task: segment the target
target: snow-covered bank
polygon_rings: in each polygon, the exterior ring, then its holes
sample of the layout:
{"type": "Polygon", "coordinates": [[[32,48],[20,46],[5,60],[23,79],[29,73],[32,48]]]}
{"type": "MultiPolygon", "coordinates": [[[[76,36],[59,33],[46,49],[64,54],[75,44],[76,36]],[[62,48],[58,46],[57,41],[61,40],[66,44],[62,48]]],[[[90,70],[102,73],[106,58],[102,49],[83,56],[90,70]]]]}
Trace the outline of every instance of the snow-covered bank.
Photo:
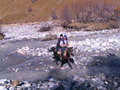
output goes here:
{"type": "Polygon", "coordinates": [[[91,52],[96,51],[94,52],[106,51],[108,49],[115,49],[119,50],[120,48],[120,36],[118,36],[112,35],[114,36],[104,37],[106,38],[102,37],[99,37],[91,39],[87,38],[85,40],[79,41],[70,41],[70,46],[75,47],[78,54],[78,51],[82,52],[86,51],[84,52],[91,52]]]}
{"type": "Polygon", "coordinates": [[[59,36],[61,33],[69,35],[67,36],[70,37],[76,37],[89,35],[96,34],[104,34],[109,33],[107,34],[111,33],[115,33],[119,31],[119,29],[107,30],[93,31],[87,32],[89,31],[76,31],[68,32],[64,30],[61,26],[54,22],[49,22],[49,21],[47,22],[43,22],[32,24],[15,25],[11,25],[3,26],[2,31],[5,35],[5,39],[7,39],[6,41],[4,40],[1,42],[13,41],[17,40],[30,39],[39,39],[47,37],[49,34],[53,35],[57,35],[59,38],[59,36]],[[45,26],[50,26],[52,27],[50,31],[46,32],[39,32],[39,30],[43,27],[45,26]]]}

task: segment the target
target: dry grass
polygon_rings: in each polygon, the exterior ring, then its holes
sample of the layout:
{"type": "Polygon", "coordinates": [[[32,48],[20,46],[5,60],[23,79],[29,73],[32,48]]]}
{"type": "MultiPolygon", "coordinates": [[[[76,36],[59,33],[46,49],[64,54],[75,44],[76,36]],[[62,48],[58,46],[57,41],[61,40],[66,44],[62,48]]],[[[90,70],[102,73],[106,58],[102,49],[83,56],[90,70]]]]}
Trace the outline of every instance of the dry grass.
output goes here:
{"type": "Polygon", "coordinates": [[[53,9],[56,9],[56,11],[58,10],[61,5],[62,4],[57,5],[58,1],[59,0],[37,0],[36,2],[32,3],[31,0],[0,0],[0,18],[3,24],[4,23],[12,23],[27,22],[41,21],[45,20],[43,21],[50,19],[51,14],[53,11],[53,9]],[[32,9],[32,11],[30,12],[26,12],[26,9],[29,7],[33,8],[32,9]]]}

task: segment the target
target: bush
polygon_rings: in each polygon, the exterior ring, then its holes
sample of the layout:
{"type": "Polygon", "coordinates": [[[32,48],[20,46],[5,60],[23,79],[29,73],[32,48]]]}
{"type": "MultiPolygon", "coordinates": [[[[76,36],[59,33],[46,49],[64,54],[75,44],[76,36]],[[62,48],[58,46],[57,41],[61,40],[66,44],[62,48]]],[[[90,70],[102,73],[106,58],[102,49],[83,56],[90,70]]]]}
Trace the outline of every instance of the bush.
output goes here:
{"type": "Polygon", "coordinates": [[[110,24],[110,28],[117,29],[115,28],[119,28],[119,26],[117,22],[111,22],[110,24]]]}
{"type": "Polygon", "coordinates": [[[4,39],[4,35],[1,31],[0,34],[0,40],[4,39]]]}
{"type": "Polygon", "coordinates": [[[33,11],[32,10],[31,6],[30,8],[29,6],[26,11],[29,12],[33,11]]]}
{"type": "Polygon", "coordinates": [[[34,3],[38,0],[31,0],[32,3],[34,3]]]}

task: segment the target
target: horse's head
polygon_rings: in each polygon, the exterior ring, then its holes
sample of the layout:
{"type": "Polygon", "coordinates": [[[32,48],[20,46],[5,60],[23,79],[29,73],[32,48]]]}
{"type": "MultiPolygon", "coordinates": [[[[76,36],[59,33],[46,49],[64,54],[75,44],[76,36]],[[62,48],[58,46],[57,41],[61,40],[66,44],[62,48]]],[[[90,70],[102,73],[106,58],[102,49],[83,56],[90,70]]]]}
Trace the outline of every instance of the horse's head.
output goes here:
{"type": "Polygon", "coordinates": [[[69,53],[73,56],[74,56],[73,51],[73,47],[69,47],[68,50],[69,53]]]}
{"type": "Polygon", "coordinates": [[[54,47],[52,47],[47,51],[51,52],[55,52],[56,50],[56,48],[54,47]]]}

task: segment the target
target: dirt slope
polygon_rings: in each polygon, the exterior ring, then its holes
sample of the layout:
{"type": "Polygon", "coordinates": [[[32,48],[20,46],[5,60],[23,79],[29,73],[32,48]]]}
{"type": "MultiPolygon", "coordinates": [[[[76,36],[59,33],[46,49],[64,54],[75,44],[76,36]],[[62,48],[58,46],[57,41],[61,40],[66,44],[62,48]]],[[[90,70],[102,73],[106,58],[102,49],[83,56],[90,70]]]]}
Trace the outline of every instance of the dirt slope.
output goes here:
{"type": "Polygon", "coordinates": [[[52,11],[58,12],[64,3],[68,1],[69,0],[37,0],[36,2],[32,3],[31,0],[0,0],[0,22],[5,23],[15,23],[36,21],[49,20],[52,12],[54,12],[52,11]],[[32,8],[32,11],[28,12],[27,11],[28,7],[32,8]]]}

